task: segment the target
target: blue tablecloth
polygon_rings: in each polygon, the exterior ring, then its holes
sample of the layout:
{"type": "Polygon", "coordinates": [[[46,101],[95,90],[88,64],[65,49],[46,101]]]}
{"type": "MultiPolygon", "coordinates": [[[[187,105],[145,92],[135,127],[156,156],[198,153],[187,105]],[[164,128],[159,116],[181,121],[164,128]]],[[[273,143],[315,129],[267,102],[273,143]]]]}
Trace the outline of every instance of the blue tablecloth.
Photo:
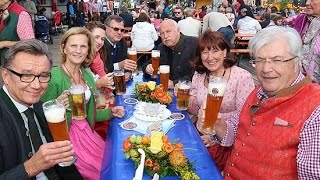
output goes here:
{"type": "MultiPolygon", "coordinates": [[[[142,78],[142,74],[127,83],[127,93],[121,96],[117,96],[116,101],[116,105],[120,105],[125,106],[126,114],[122,119],[117,118],[113,119],[106,138],[106,143],[101,173],[101,179],[106,180],[128,180],[133,178],[135,174],[135,168],[132,160],[125,158],[122,148],[123,140],[132,134],[139,134],[138,132],[132,131],[127,131],[121,128],[118,123],[127,119],[133,114],[134,109],[134,105],[129,105],[124,103],[124,100],[132,96],[133,89],[136,82],[148,81],[149,79],[142,78]]],[[[174,127],[168,131],[169,140],[179,139],[179,142],[183,143],[185,149],[184,151],[191,162],[195,161],[194,167],[197,173],[202,180],[207,180],[211,179],[218,180],[223,179],[215,164],[211,158],[198,133],[188,116],[186,111],[181,111],[176,108],[175,97],[174,100],[167,108],[172,112],[179,112],[185,114],[185,119],[176,122],[174,127]]],[[[143,178],[145,180],[149,180],[152,178],[145,174],[143,178]]],[[[174,179],[180,179],[177,177],[166,177],[165,180],[174,179]]]]}

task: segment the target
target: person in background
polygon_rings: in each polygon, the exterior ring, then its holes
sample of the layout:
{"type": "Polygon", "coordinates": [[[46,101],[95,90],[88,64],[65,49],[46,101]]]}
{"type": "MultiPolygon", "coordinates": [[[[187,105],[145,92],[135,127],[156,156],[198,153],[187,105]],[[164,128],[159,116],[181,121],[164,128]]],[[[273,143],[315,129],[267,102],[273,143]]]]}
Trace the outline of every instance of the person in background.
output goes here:
{"type": "Polygon", "coordinates": [[[284,17],[280,15],[275,16],[272,20],[273,23],[274,21],[274,24],[278,26],[282,26],[283,25],[283,21],[284,17]]]}
{"type": "Polygon", "coordinates": [[[200,20],[204,18],[204,17],[207,13],[207,9],[204,5],[203,7],[202,5],[201,10],[199,14],[199,16],[200,20]]]}
{"type": "Polygon", "coordinates": [[[243,179],[258,179],[262,177],[267,177],[270,179],[320,179],[319,145],[320,133],[319,129],[320,125],[320,85],[312,82],[310,76],[304,76],[301,71],[301,56],[302,43],[298,33],[293,28],[289,28],[278,26],[273,26],[261,30],[250,40],[249,47],[253,52],[256,73],[260,84],[251,92],[244,104],[239,114],[228,120],[228,122],[218,119],[215,125],[216,135],[212,136],[215,142],[224,146],[228,146],[235,145],[229,157],[224,170],[225,179],[233,179],[241,177],[243,179]]]}
{"type": "Polygon", "coordinates": [[[235,14],[233,12],[231,7],[227,7],[226,10],[226,14],[225,14],[228,19],[231,23],[233,26],[235,19],[235,14]]]}
{"type": "Polygon", "coordinates": [[[178,22],[178,26],[181,33],[187,36],[192,36],[197,37],[201,34],[201,30],[202,26],[200,21],[196,19],[193,19],[193,12],[190,8],[186,8],[184,12],[186,18],[178,22]]]}
{"type": "Polygon", "coordinates": [[[84,18],[84,4],[83,0],[75,0],[74,4],[75,14],[76,12],[77,26],[79,27],[83,27],[85,23],[84,18]]]}
{"type": "Polygon", "coordinates": [[[35,17],[35,16],[37,13],[37,9],[34,2],[31,0],[23,0],[18,3],[25,8],[30,15],[33,23],[34,23],[35,17]]]}
{"type": "MultiPolygon", "coordinates": [[[[106,59],[106,50],[104,46],[104,41],[106,36],[105,33],[106,28],[103,24],[98,21],[92,21],[87,24],[87,28],[92,34],[95,40],[95,51],[96,53],[91,64],[90,63],[90,68],[94,75],[95,75],[97,91],[99,91],[98,95],[101,95],[105,97],[106,101],[105,107],[113,107],[114,105],[115,99],[114,95],[112,92],[113,88],[114,90],[113,73],[107,73],[104,68],[105,67],[104,63],[102,59],[106,59]]],[[[106,134],[108,131],[110,123],[110,121],[103,121],[101,122],[96,122],[94,128],[97,133],[105,140],[106,134]]]]}
{"type": "Polygon", "coordinates": [[[240,10],[241,12],[241,17],[238,22],[237,26],[238,30],[238,33],[243,34],[255,34],[262,29],[261,26],[258,21],[248,14],[252,14],[251,9],[246,7],[240,10]]]}
{"type": "MultiPolygon", "coordinates": [[[[247,71],[234,65],[236,64],[236,61],[230,58],[230,46],[222,34],[218,32],[214,32],[210,30],[206,30],[198,39],[197,48],[197,56],[193,62],[193,66],[195,70],[192,80],[192,83],[190,91],[190,99],[188,109],[189,113],[198,117],[198,111],[206,100],[208,89],[209,76],[213,76],[220,77],[228,81],[221,106],[220,111],[222,120],[226,121],[238,113],[239,113],[245,100],[254,88],[254,82],[251,74],[247,71]]],[[[206,140],[206,145],[210,154],[218,166],[219,170],[223,171],[226,159],[221,159],[222,157],[218,153],[230,153],[232,148],[224,148],[219,145],[212,142],[208,136],[205,135],[201,137],[206,140]]],[[[202,132],[201,128],[203,123],[200,119],[196,124],[199,131],[202,132]]]]}
{"type": "Polygon", "coordinates": [[[32,25],[32,21],[30,16],[23,7],[18,4],[17,1],[13,0],[1,0],[0,7],[3,10],[0,21],[0,37],[1,41],[0,42],[0,65],[1,67],[4,63],[5,59],[5,55],[8,49],[12,46],[17,42],[21,40],[31,39],[35,38],[33,29],[32,25]]]}
{"type": "Polygon", "coordinates": [[[76,24],[76,16],[74,7],[73,0],[69,0],[67,4],[66,3],[67,14],[66,14],[68,21],[68,28],[74,27],[76,24]]]}
{"type": "MultiPolygon", "coordinates": [[[[126,42],[123,37],[124,29],[124,21],[122,17],[115,15],[110,15],[106,20],[104,24],[105,24],[106,28],[106,32],[105,47],[107,51],[107,57],[105,61],[105,66],[108,72],[113,72],[114,70],[123,69],[129,71],[133,71],[137,66],[136,62],[132,60],[128,59],[127,46],[126,42]]],[[[129,73],[127,73],[126,76],[126,80],[129,80],[129,73]]]]}
{"type": "Polygon", "coordinates": [[[260,22],[259,22],[261,26],[262,29],[267,27],[270,26],[275,25],[275,24],[271,19],[270,14],[269,12],[265,12],[265,14],[264,12],[260,18],[260,22]]]}
{"type": "Polygon", "coordinates": [[[212,31],[217,31],[223,34],[224,36],[231,45],[231,43],[235,33],[231,23],[225,15],[221,13],[215,12],[209,12],[203,19],[203,23],[202,32],[207,31],[205,30],[209,29],[212,31]]]}
{"type": "Polygon", "coordinates": [[[39,100],[46,90],[51,77],[50,70],[52,66],[52,60],[47,45],[42,42],[35,39],[23,40],[16,43],[7,51],[6,58],[2,72],[2,78],[5,84],[0,90],[0,160],[1,164],[0,169],[0,179],[6,180],[15,179],[77,179],[81,180],[82,178],[75,166],[63,167],[57,166],[58,163],[71,161],[73,159],[74,149],[70,141],[58,141],[54,142],[45,117],[43,113],[42,104],[39,100]],[[32,112],[31,117],[28,118],[28,112],[32,112]],[[31,136],[29,132],[33,132],[31,136]]]}
{"type": "Polygon", "coordinates": [[[183,19],[183,8],[179,6],[175,7],[173,11],[173,15],[172,19],[178,23],[179,21],[183,19]]]}
{"type": "Polygon", "coordinates": [[[300,14],[296,19],[294,24],[294,28],[298,31],[301,37],[303,43],[302,56],[303,56],[302,61],[303,72],[309,74],[315,82],[320,83],[320,18],[319,20],[320,12],[320,1],[314,1],[308,0],[306,3],[306,14],[300,14]]]}
{"type": "Polygon", "coordinates": [[[90,14],[90,16],[88,17],[92,18],[88,20],[96,21],[100,21],[100,15],[99,6],[97,0],[89,0],[88,5],[88,10],[90,14]]]}
{"type": "Polygon", "coordinates": [[[158,18],[163,20],[170,17],[168,15],[165,11],[164,13],[164,9],[163,6],[158,6],[157,9],[156,13],[158,18]]]}
{"type": "Polygon", "coordinates": [[[149,22],[150,20],[148,17],[148,15],[144,13],[140,13],[140,14],[137,20],[136,19],[136,24],[134,24],[131,32],[132,47],[133,47],[138,51],[149,51],[153,49],[156,41],[158,40],[158,35],[156,31],[154,26],[149,22]]]}
{"type": "MultiPolygon", "coordinates": [[[[169,84],[169,88],[173,89],[175,84],[177,84],[179,80],[187,80],[191,81],[194,72],[191,67],[190,62],[194,59],[196,52],[196,43],[197,39],[196,37],[186,36],[180,33],[177,23],[173,19],[164,20],[161,24],[160,29],[160,36],[162,40],[162,44],[158,45],[158,50],[160,50],[160,65],[169,65],[170,67],[169,84]]],[[[154,70],[150,60],[143,65],[142,69],[145,75],[148,76],[152,75],[154,70]]]]}
{"type": "Polygon", "coordinates": [[[75,153],[77,157],[75,164],[82,176],[86,179],[99,179],[102,162],[105,143],[101,137],[94,130],[94,126],[95,122],[107,121],[114,117],[123,117],[125,112],[123,106],[118,106],[110,108],[101,109],[97,109],[95,103],[96,84],[92,72],[85,68],[90,65],[95,54],[94,39],[90,31],[85,28],[75,27],[68,30],[62,37],[60,45],[62,58],[60,66],[52,68],[51,72],[52,76],[52,79],[45,94],[40,100],[45,101],[56,99],[62,101],[67,109],[67,114],[66,116],[69,128],[69,132],[70,140],[73,144],[75,153]],[[80,119],[76,119],[72,117],[72,111],[68,110],[70,106],[68,97],[70,93],[69,90],[72,85],[81,85],[85,90],[86,118],[80,119]]]}
{"type": "Polygon", "coordinates": [[[122,6],[120,10],[122,12],[118,15],[123,18],[124,22],[124,27],[132,27],[133,25],[134,24],[132,15],[129,13],[128,14],[128,10],[127,6],[122,6]]]}

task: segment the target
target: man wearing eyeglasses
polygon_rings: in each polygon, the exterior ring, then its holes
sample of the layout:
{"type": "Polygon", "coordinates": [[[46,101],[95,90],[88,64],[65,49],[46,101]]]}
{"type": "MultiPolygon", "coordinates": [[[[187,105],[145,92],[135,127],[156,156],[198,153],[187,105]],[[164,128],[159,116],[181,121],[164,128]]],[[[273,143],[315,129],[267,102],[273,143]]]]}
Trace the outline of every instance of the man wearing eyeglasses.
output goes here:
{"type": "Polygon", "coordinates": [[[127,45],[126,42],[123,37],[124,30],[124,23],[123,18],[117,15],[112,15],[107,18],[105,22],[106,30],[106,37],[105,44],[107,52],[107,58],[105,63],[106,69],[107,67],[108,72],[112,72],[114,70],[124,69],[128,71],[132,71],[135,70],[137,65],[135,61],[128,59],[127,49],[127,45]]]}
{"type": "Polygon", "coordinates": [[[40,41],[33,39],[18,42],[8,50],[2,73],[4,85],[0,90],[0,179],[83,179],[74,165],[62,168],[55,164],[73,160],[73,147],[70,141],[62,141],[52,142],[53,140],[43,113],[42,107],[39,101],[40,97],[44,94],[51,78],[50,70],[52,65],[52,60],[49,55],[48,48],[45,44],[40,41]]]}
{"type": "MultiPolygon", "coordinates": [[[[258,32],[249,43],[249,47],[252,51],[255,58],[254,62],[257,76],[260,84],[253,90],[242,107],[242,111],[233,118],[223,120],[219,119],[215,125],[216,134],[212,137],[213,143],[218,143],[223,146],[234,146],[232,151],[226,163],[224,170],[225,179],[316,179],[320,179],[320,93],[320,85],[312,82],[310,76],[304,76],[301,71],[301,55],[302,43],[299,35],[294,29],[276,26],[272,26],[264,29],[258,32]]],[[[208,139],[205,139],[205,143],[208,143],[208,139]]]]}
{"type": "Polygon", "coordinates": [[[172,19],[176,21],[177,23],[181,20],[183,19],[183,11],[182,7],[177,6],[177,8],[176,6],[173,12],[174,13],[172,19]]]}

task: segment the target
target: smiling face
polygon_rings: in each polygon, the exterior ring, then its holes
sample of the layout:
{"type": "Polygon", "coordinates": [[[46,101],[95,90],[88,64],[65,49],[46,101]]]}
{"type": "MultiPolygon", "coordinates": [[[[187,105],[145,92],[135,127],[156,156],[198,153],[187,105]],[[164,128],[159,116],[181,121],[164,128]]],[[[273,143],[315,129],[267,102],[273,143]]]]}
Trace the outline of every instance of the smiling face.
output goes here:
{"type": "Polygon", "coordinates": [[[205,48],[201,53],[201,59],[204,66],[211,72],[217,72],[221,69],[224,69],[223,62],[224,64],[224,59],[226,56],[227,52],[226,48],[225,50],[216,49],[210,48],[212,49],[205,48]]]}
{"type": "Polygon", "coordinates": [[[277,92],[281,90],[289,87],[298,75],[299,71],[299,68],[294,59],[288,62],[284,62],[279,65],[275,65],[270,61],[280,59],[284,60],[292,58],[286,47],[288,46],[287,42],[283,39],[277,39],[276,42],[271,43],[267,44],[258,50],[256,54],[256,59],[268,60],[266,61],[268,62],[256,64],[256,71],[257,77],[263,88],[267,92],[269,96],[273,96],[277,92]]]}
{"type": "Polygon", "coordinates": [[[320,0],[307,0],[306,5],[306,13],[309,15],[319,17],[320,15],[320,0]]]}
{"type": "MultiPolygon", "coordinates": [[[[5,85],[8,90],[11,97],[21,104],[26,105],[24,106],[29,106],[38,102],[47,89],[48,83],[40,83],[38,78],[35,78],[33,82],[29,83],[21,82],[20,77],[14,74],[5,68],[2,69],[2,75],[5,85]]],[[[46,55],[34,55],[23,52],[17,53],[8,68],[21,74],[32,74],[37,75],[45,73],[46,74],[50,73],[51,66],[49,61],[46,55]]]]}
{"type": "Polygon", "coordinates": [[[86,35],[82,34],[79,34],[75,35],[71,35],[64,46],[63,51],[65,53],[66,57],[66,63],[70,63],[75,65],[80,66],[82,63],[86,58],[87,57],[89,48],[88,43],[88,38],[86,35]]]}
{"type": "Polygon", "coordinates": [[[92,33],[93,36],[95,40],[95,46],[96,44],[95,49],[97,51],[101,50],[100,49],[104,44],[104,40],[106,36],[105,32],[106,31],[100,28],[94,28],[91,33],[92,33]]]}
{"type": "Polygon", "coordinates": [[[109,26],[106,26],[106,35],[109,40],[113,43],[115,43],[119,42],[122,38],[123,36],[124,24],[121,20],[121,22],[114,21],[116,20],[111,20],[109,26]]]}

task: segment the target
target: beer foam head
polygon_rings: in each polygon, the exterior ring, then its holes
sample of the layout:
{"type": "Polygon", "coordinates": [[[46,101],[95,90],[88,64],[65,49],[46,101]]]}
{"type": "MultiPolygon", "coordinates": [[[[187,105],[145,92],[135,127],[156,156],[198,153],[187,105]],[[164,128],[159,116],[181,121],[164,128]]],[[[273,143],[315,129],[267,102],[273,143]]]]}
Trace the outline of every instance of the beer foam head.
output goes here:
{"type": "Polygon", "coordinates": [[[226,87],[227,84],[224,82],[217,82],[213,83],[209,83],[208,88],[208,94],[212,95],[213,96],[217,96],[222,97],[224,94],[226,87]]]}
{"type": "Polygon", "coordinates": [[[160,51],[156,50],[153,50],[151,54],[153,58],[154,57],[160,57],[160,51]]]}
{"type": "Polygon", "coordinates": [[[162,65],[159,67],[160,73],[170,73],[170,66],[166,65],[162,65]]]}
{"type": "Polygon", "coordinates": [[[83,94],[84,92],[84,87],[81,85],[72,85],[70,89],[70,93],[73,94],[83,94]]]}
{"type": "Polygon", "coordinates": [[[190,89],[190,85],[185,83],[181,83],[180,85],[179,83],[179,89],[186,90],[190,89]]]}
{"type": "Polygon", "coordinates": [[[137,51],[132,49],[128,49],[128,54],[131,55],[136,55],[137,53],[137,51]]]}
{"type": "Polygon", "coordinates": [[[48,122],[53,123],[57,123],[61,122],[65,120],[65,111],[66,111],[64,107],[62,106],[57,106],[53,105],[49,108],[44,110],[44,113],[46,118],[48,122]]]}

